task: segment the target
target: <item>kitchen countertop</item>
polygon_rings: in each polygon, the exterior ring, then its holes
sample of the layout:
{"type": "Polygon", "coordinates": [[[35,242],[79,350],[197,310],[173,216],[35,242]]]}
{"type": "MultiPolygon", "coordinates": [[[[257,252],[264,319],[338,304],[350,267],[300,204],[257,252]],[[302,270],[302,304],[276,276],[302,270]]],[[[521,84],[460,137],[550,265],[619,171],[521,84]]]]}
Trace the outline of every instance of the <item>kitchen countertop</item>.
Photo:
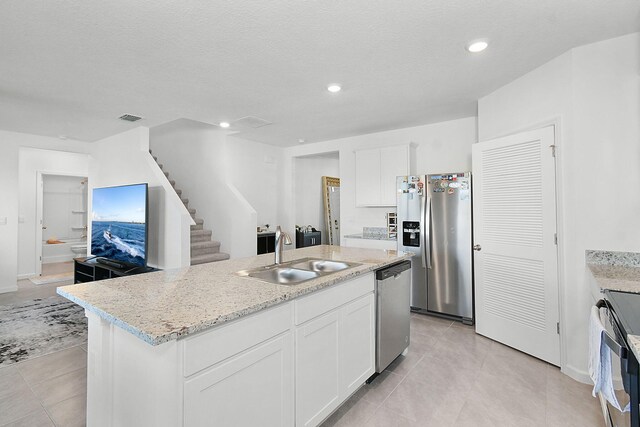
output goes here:
{"type": "Polygon", "coordinates": [[[399,253],[391,251],[322,245],[283,252],[283,262],[307,257],[361,263],[362,265],[310,280],[297,285],[280,285],[263,282],[253,278],[239,276],[235,272],[273,264],[273,254],[230,260],[101,281],[66,286],[57,288],[57,293],[104,319],[130,332],[149,344],[156,345],[183,337],[325,288],[340,282],[410,258],[411,254],[399,253]]]}
{"type": "Polygon", "coordinates": [[[587,267],[592,274],[601,290],[612,290],[625,292],[640,293],[640,253],[604,251],[586,251],[586,259],[587,267]]]}

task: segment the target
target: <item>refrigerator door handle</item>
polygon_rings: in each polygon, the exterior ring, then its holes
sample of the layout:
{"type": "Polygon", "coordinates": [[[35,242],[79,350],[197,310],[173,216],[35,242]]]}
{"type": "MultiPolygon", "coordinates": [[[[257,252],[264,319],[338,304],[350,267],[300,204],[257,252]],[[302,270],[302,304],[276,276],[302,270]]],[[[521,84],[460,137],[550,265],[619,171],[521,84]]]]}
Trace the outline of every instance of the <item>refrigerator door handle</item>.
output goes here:
{"type": "Polygon", "coordinates": [[[431,224],[431,198],[427,197],[426,204],[426,214],[425,227],[422,234],[424,237],[425,244],[424,247],[423,256],[426,257],[426,268],[430,269],[432,268],[431,257],[431,238],[430,234],[431,224]]]}
{"type": "MultiPolygon", "coordinates": [[[[420,225],[420,242],[422,265],[423,269],[427,267],[426,262],[425,226],[426,222],[425,219],[426,207],[425,209],[426,202],[428,195],[423,195],[421,202],[420,225]]],[[[425,191],[426,193],[426,188],[425,191]]]]}

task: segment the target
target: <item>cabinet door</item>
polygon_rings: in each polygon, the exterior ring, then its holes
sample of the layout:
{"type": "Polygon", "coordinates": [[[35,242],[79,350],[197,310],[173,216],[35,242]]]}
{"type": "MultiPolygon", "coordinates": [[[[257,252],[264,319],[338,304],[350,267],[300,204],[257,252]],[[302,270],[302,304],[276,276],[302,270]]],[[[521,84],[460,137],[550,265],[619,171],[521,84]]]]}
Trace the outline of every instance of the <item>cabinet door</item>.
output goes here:
{"type": "Polygon", "coordinates": [[[396,206],[396,176],[409,175],[409,159],[407,146],[394,146],[380,149],[380,183],[381,187],[380,194],[380,206],[396,206]]]}
{"type": "Polygon", "coordinates": [[[339,381],[339,365],[340,361],[338,340],[339,310],[335,310],[309,321],[296,329],[295,353],[296,357],[296,426],[316,426],[342,402],[339,381]]]}
{"type": "Polygon", "coordinates": [[[361,386],[375,371],[375,309],[374,294],[370,293],[352,302],[341,308],[340,335],[340,387],[345,399],[361,386]]]}
{"type": "Polygon", "coordinates": [[[282,335],[243,352],[186,381],[184,393],[184,421],[186,426],[209,426],[213,425],[228,426],[294,426],[294,421],[292,340],[291,332],[282,335]]]}
{"type": "Polygon", "coordinates": [[[356,206],[375,206],[380,204],[380,149],[370,149],[368,150],[359,150],[355,152],[355,166],[356,202],[356,206]]]}

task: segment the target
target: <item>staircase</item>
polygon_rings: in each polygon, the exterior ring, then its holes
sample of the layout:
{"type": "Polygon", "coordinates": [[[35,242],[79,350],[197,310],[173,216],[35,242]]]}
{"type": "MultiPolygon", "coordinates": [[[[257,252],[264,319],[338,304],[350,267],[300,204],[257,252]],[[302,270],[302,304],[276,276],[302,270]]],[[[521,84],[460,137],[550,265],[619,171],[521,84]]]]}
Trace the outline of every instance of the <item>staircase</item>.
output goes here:
{"type": "Polygon", "coordinates": [[[189,199],[184,197],[181,189],[176,188],[176,181],[169,178],[169,173],[164,170],[163,164],[159,163],[157,157],[153,155],[151,149],[150,153],[182,201],[196,224],[191,226],[190,247],[190,264],[193,265],[208,263],[229,259],[231,255],[220,252],[220,242],[212,240],[212,231],[204,228],[204,220],[196,217],[196,209],[189,207],[189,199]]]}

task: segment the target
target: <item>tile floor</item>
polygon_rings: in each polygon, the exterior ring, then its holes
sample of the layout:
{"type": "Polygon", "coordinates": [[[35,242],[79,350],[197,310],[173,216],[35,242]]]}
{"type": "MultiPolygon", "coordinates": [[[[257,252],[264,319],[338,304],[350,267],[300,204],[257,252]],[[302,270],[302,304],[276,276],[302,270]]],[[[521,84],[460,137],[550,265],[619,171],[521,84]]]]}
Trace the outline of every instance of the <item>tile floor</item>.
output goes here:
{"type": "MultiPolygon", "coordinates": [[[[0,426],[23,427],[68,427],[84,426],[86,422],[86,373],[87,359],[86,346],[76,346],[15,364],[0,369],[0,426]]],[[[55,295],[56,287],[72,283],[71,281],[40,285],[36,285],[28,280],[20,280],[18,284],[18,292],[0,294],[0,305],[16,303],[37,298],[45,298],[55,295]]],[[[72,263],[43,264],[43,275],[56,274],[74,269],[72,263]]]]}
{"type": "Polygon", "coordinates": [[[322,427],[341,426],[386,426],[524,427],[528,426],[575,427],[604,426],[604,420],[597,400],[591,396],[591,387],[574,381],[560,372],[558,368],[476,334],[472,328],[441,319],[414,314],[411,320],[411,346],[407,356],[401,356],[393,362],[389,369],[356,393],[324,423],[322,427]]]}
{"type": "MultiPolygon", "coordinates": [[[[411,320],[411,346],[407,356],[401,356],[371,384],[363,387],[324,423],[322,427],[341,426],[391,426],[520,427],[532,426],[567,427],[577,426],[584,427],[604,425],[598,403],[590,394],[591,387],[576,382],[564,375],[555,367],[474,333],[473,329],[451,321],[414,314],[411,320]]],[[[86,347],[79,346],[36,358],[0,369],[0,427],[84,426],[86,415],[86,347]]],[[[12,299],[29,299],[54,295],[56,287],[66,283],[35,285],[22,280],[14,296],[0,295],[0,305],[12,299]]],[[[54,274],[66,266],[54,266],[46,274],[54,274]]]]}

